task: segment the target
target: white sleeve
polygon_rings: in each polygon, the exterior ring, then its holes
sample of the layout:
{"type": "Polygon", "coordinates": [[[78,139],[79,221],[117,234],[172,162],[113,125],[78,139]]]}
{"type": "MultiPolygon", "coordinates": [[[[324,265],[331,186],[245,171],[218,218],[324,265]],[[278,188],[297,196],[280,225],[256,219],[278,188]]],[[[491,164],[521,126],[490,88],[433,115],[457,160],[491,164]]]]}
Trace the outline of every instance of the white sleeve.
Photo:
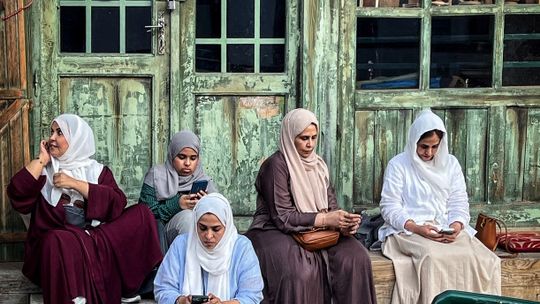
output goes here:
{"type": "Polygon", "coordinates": [[[411,218],[403,206],[403,200],[402,195],[406,172],[402,166],[391,160],[388,165],[385,171],[380,206],[381,213],[386,223],[390,224],[396,230],[401,231],[405,229],[404,226],[407,221],[411,218]]]}
{"type": "Polygon", "coordinates": [[[464,177],[459,163],[455,157],[451,156],[450,162],[452,162],[451,177],[450,186],[451,184],[447,206],[448,212],[448,223],[450,224],[456,221],[461,222],[465,228],[469,225],[470,217],[468,196],[466,190],[466,185],[464,177]]]}

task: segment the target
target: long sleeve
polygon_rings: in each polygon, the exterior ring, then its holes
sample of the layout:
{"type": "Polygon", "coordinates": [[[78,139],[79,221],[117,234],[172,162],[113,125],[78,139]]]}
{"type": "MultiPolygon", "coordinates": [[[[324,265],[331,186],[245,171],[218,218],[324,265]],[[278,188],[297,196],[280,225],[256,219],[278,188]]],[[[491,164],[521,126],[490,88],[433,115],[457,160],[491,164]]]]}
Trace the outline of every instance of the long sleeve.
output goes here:
{"type": "Polygon", "coordinates": [[[139,203],[142,203],[148,206],[156,218],[160,219],[165,223],[169,221],[173,216],[182,210],[179,204],[180,195],[178,193],[172,197],[165,200],[159,201],[157,200],[156,193],[154,188],[148,185],[143,183],[139,200],[139,203]]]}
{"type": "Polygon", "coordinates": [[[402,194],[403,194],[404,183],[406,179],[405,174],[406,174],[401,166],[396,166],[394,162],[391,159],[385,171],[380,206],[382,216],[387,223],[392,226],[395,230],[399,231],[404,229],[404,226],[407,220],[411,218],[407,211],[404,207],[402,194]]]}
{"type": "Polygon", "coordinates": [[[285,233],[297,231],[304,231],[312,228],[314,224],[315,218],[317,213],[302,213],[298,211],[295,206],[289,184],[290,176],[286,163],[283,156],[280,152],[277,152],[268,159],[261,167],[256,183],[256,187],[259,194],[266,204],[270,217],[277,228],[285,233]]]}
{"type": "Polygon", "coordinates": [[[245,236],[239,236],[237,242],[235,245],[234,262],[237,263],[235,274],[236,273],[237,290],[233,298],[237,300],[242,304],[257,304],[261,302],[263,298],[262,292],[264,285],[258,259],[251,242],[245,236]]]}
{"type": "Polygon", "coordinates": [[[154,281],[154,293],[157,303],[164,304],[174,304],[177,298],[180,297],[184,279],[185,254],[187,246],[187,235],[181,235],[175,239],[166,254],[159,268],[154,281]]]}
{"type": "Polygon", "coordinates": [[[98,184],[89,183],[89,190],[86,217],[89,219],[95,219],[104,222],[109,222],[119,217],[127,204],[127,200],[125,195],[121,189],[118,186],[111,171],[108,167],[103,167],[103,170],[98,180],[98,184]]]}
{"type": "Polygon", "coordinates": [[[7,188],[7,194],[14,209],[21,213],[26,214],[32,212],[41,195],[41,191],[47,179],[42,175],[36,180],[26,168],[23,168],[13,176],[7,188]]]}
{"type": "Polygon", "coordinates": [[[466,185],[464,177],[459,163],[455,157],[451,156],[452,167],[452,171],[451,186],[447,205],[448,209],[448,222],[449,224],[455,221],[461,222],[465,227],[469,226],[468,225],[470,220],[469,205],[468,196],[466,190],[466,185]]]}

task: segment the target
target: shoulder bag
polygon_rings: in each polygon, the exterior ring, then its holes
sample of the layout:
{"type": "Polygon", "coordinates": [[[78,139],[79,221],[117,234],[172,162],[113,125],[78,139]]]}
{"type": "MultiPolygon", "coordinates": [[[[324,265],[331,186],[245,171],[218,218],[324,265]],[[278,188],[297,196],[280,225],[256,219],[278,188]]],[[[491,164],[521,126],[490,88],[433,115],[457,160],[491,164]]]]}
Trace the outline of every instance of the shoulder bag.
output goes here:
{"type": "MultiPolygon", "coordinates": [[[[482,213],[479,213],[477,220],[475,229],[477,230],[476,236],[486,247],[494,252],[499,244],[499,240],[502,236],[506,236],[508,234],[506,225],[503,221],[493,217],[486,215],[482,213]],[[500,232],[504,226],[504,234],[501,232],[497,234],[497,226],[500,232]]],[[[508,246],[508,239],[505,239],[504,246],[507,252],[512,252],[508,246]]],[[[517,253],[513,253],[512,255],[499,255],[499,257],[504,258],[513,257],[517,256],[517,253]]]]}
{"type": "Polygon", "coordinates": [[[314,228],[308,231],[302,232],[293,233],[292,235],[295,240],[305,249],[309,251],[316,251],[330,247],[331,247],[337,244],[340,235],[339,231],[332,230],[320,228],[314,228]]]}

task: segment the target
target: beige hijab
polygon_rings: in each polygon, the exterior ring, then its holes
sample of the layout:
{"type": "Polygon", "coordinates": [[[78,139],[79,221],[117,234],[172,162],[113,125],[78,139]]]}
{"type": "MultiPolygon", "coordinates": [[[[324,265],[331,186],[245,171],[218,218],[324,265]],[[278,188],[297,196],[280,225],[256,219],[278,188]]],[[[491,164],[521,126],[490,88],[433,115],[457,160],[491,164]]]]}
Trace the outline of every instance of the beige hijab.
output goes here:
{"type": "Polygon", "coordinates": [[[327,166],[322,158],[314,152],[307,158],[302,158],[297,151],[294,142],[296,136],[302,133],[310,124],[314,124],[319,132],[319,124],[314,114],[306,109],[294,109],[285,116],[282,122],[279,150],[284,155],[291,178],[290,184],[293,198],[297,209],[301,212],[317,212],[328,207],[327,189],[329,185],[329,175],[327,166]]]}

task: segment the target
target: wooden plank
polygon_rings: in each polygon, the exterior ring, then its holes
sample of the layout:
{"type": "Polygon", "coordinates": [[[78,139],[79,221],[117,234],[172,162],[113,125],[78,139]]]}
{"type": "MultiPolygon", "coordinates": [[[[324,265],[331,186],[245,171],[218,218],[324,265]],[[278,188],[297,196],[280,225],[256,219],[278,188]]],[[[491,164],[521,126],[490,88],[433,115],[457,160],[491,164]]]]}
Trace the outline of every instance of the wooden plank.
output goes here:
{"type": "MultiPolygon", "coordinates": [[[[26,58],[25,27],[25,18],[26,12],[24,11],[17,16],[17,24],[18,32],[17,30],[18,45],[19,57],[18,55],[19,61],[19,71],[18,88],[22,90],[26,90],[27,86],[27,73],[26,58]]],[[[18,7],[24,7],[24,0],[18,0],[18,7]]]]}
{"type": "MultiPolygon", "coordinates": [[[[14,89],[3,89],[0,87],[0,95],[0,99],[18,99],[23,97],[24,95],[24,91],[20,89],[12,88],[14,89]]],[[[1,63],[4,61],[0,60],[0,70],[2,67],[1,63]]],[[[1,87],[2,83],[0,78],[0,85],[1,87]]],[[[1,46],[1,42],[0,44],[1,46]]]]}
{"type": "Polygon", "coordinates": [[[375,152],[374,157],[375,161],[374,166],[373,204],[378,204],[383,185],[384,171],[389,161],[396,153],[396,143],[395,136],[398,113],[394,110],[380,110],[376,113],[375,144],[375,152]]]}
{"type": "Polygon", "coordinates": [[[477,202],[480,201],[485,201],[486,197],[485,193],[486,189],[486,167],[487,145],[486,140],[488,135],[487,132],[487,109],[467,109],[465,125],[467,134],[466,137],[466,163],[461,164],[467,184],[467,191],[469,196],[469,200],[477,202]]]}
{"type": "Polygon", "coordinates": [[[467,149],[466,145],[467,139],[467,127],[465,123],[467,114],[465,109],[459,108],[457,109],[449,109],[445,111],[444,116],[438,115],[442,117],[446,127],[448,135],[448,139],[449,153],[454,155],[458,160],[464,169],[465,168],[466,160],[466,154],[467,149]]]}
{"type": "Polygon", "coordinates": [[[0,234],[0,243],[18,243],[25,242],[27,233],[25,232],[3,232],[1,233],[0,234]]]}
{"type": "MultiPolygon", "coordinates": [[[[7,48],[6,50],[7,70],[7,88],[20,88],[20,55],[18,41],[18,33],[17,20],[18,16],[15,16],[3,22],[5,23],[7,48]]],[[[4,1],[5,9],[6,12],[15,12],[18,8],[18,1],[4,1]]],[[[22,30],[24,31],[24,27],[22,30]]]]}
{"type": "Polygon", "coordinates": [[[8,124],[11,119],[16,113],[20,111],[20,109],[26,101],[27,100],[18,99],[10,105],[8,109],[1,112],[0,115],[0,127],[4,126],[4,125],[8,124]]]}
{"type": "Polygon", "coordinates": [[[505,200],[523,200],[523,170],[525,143],[527,120],[527,109],[518,107],[508,107],[506,113],[506,123],[505,148],[506,146],[504,172],[505,178],[505,200]]]}
{"type": "Polygon", "coordinates": [[[354,130],[354,143],[353,166],[353,204],[371,204],[374,197],[373,189],[374,179],[374,164],[373,159],[374,151],[375,113],[372,111],[355,111],[354,130]]]}
{"type": "MultiPolygon", "coordinates": [[[[7,65],[7,48],[6,33],[5,22],[1,21],[3,22],[0,22],[0,90],[8,88],[8,83],[7,76],[8,72],[7,65]]],[[[4,15],[5,13],[6,12],[4,8],[4,15]]]]}
{"type": "Polygon", "coordinates": [[[29,295],[27,294],[0,294],[0,303],[7,304],[25,304],[29,303],[29,295]]]}
{"type": "Polygon", "coordinates": [[[489,108],[489,127],[488,150],[489,151],[487,164],[488,176],[487,189],[488,193],[487,202],[500,203],[504,201],[505,177],[503,170],[505,162],[505,140],[506,130],[505,107],[499,106],[489,108]]]}
{"type": "Polygon", "coordinates": [[[526,150],[524,168],[523,199],[534,201],[540,201],[540,143],[538,139],[540,138],[540,109],[533,108],[528,110],[528,119],[525,149],[526,150]]]}

